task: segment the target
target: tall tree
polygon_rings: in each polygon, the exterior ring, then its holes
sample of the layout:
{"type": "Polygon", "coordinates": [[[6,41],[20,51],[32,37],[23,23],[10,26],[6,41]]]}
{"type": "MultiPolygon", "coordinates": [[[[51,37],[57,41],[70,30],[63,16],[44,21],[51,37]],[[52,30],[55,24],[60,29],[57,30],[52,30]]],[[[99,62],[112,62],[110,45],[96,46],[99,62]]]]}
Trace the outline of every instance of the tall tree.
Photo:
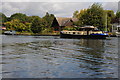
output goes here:
{"type": "Polygon", "coordinates": [[[97,3],[95,3],[87,9],[82,10],[78,13],[79,12],[75,12],[74,15],[77,14],[77,18],[79,19],[78,24],[81,26],[90,25],[95,26],[99,28],[103,27],[104,25],[105,27],[105,22],[103,18],[105,18],[104,11],[101,4],[97,3]]]}
{"type": "Polygon", "coordinates": [[[78,18],[79,12],[80,11],[75,11],[73,14],[73,18],[78,18]]]}
{"type": "Polygon", "coordinates": [[[79,19],[78,20],[77,22],[74,22],[75,25],[80,26],[84,26],[85,24],[86,19],[85,21],[86,17],[87,19],[87,9],[82,9],[84,10],[80,10],[79,14],[78,12],[75,13],[77,13],[75,18],[79,19]]]}
{"type": "Polygon", "coordinates": [[[27,22],[32,23],[33,22],[35,18],[41,18],[38,16],[27,16],[27,22]]]}
{"type": "Polygon", "coordinates": [[[43,19],[39,17],[36,17],[33,21],[31,27],[31,31],[34,33],[40,33],[44,30],[47,25],[46,26],[46,21],[43,19]]]}
{"type": "Polygon", "coordinates": [[[104,10],[106,14],[105,13],[106,17],[105,16],[106,20],[105,23],[106,21],[105,25],[107,26],[107,30],[110,31],[112,30],[112,24],[115,17],[114,11],[112,10],[104,10]]]}
{"type": "Polygon", "coordinates": [[[4,24],[3,23],[7,21],[7,19],[6,15],[0,12],[0,25],[4,24]]]}
{"type": "Polygon", "coordinates": [[[53,14],[48,14],[50,13],[46,12],[46,15],[42,18],[47,21],[47,27],[51,27],[52,22],[54,19],[55,18],[53,14]]]}
{"type": "Polygon", "coordinates": [[[10,16],[10,20],[17,19],[18,19],[22,22],[26,22],[27,17],[26,14],[20,13],[16,13],[10,16]]]}
{"type": "Polygon", "coordinates": [[[87,25],[91,25],[95,26],[99,28],[99,27],[104,26],[104,21],[103,23],[102,19],[104,15],[104,11],[101,5],[102,4],[94,3],[87,11],[86,15],[88,16],[84,18],[86,18],[85,24],[87,25]]]}
{"type": "Polygon", "coordinates": [[[120,23],[120,11],[117,11],[114,21],[114,23],[120,23]]]}

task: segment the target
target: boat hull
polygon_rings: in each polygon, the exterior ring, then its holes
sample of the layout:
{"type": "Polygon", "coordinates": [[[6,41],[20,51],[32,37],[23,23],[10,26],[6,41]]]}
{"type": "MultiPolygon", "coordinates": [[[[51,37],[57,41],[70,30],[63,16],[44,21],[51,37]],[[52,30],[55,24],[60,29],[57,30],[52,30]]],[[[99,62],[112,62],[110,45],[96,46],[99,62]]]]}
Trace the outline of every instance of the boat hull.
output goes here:
{"type": "Polygon", "coordinates": [[[80,35],[70,34],[66,34],[60,33],[60,38],[69,38],[78,39],[82,38],[87,39],[106,39],[107,36],[108,38],[108,35],[80,35]]]}
{"type": "Polygon", "coordinates": [[[16,31],[9,30],[11,31],[6,31],[2,34],[9,35],[16,35],[16,31]]]}
{"type": "Polygon", "coordinates": [[[16,35],[16,34],[4,33],[2,34],[9,35],[16,35]]]}

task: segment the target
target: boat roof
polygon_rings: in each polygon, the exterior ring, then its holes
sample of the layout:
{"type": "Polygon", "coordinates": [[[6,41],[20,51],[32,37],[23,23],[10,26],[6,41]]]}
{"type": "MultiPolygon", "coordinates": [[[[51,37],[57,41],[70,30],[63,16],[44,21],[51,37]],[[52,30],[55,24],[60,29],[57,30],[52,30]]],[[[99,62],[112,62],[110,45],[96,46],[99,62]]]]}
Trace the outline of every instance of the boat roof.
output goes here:
{"type": "Polygon", "coordinates": [[[82,28],[97,28],[93,26],[85,26],[83,27],[79,27],[82,28]]]}

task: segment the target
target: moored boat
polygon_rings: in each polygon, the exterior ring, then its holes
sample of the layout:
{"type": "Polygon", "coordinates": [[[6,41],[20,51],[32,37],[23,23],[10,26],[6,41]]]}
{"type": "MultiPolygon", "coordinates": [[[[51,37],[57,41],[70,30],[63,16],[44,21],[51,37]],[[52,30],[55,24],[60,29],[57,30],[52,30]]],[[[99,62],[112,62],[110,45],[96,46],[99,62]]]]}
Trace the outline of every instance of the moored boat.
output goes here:
{"type": "Polygon", "coordinates": [[[4,34],[7,35],[16,35],[16,31],[11,30],[9,31],[5,31],[4,34]]]}
{"type": "Polygon", "coordinates": [[[116,36],[119,37],[120,37],[120,32],[116,32],[116,36]]]}
{"type": "Polygon", "coordinates": [[[107,36],[108,38],[108,34],[103,32],[103,31],[98,30],[96,27],[92,26],[84,26],[86,27],[81,27],[79,31],[66,31],[64,30],[60,32],[60,37],[63,38],[85,38],[98,39],[106,39],[107,36]]]}

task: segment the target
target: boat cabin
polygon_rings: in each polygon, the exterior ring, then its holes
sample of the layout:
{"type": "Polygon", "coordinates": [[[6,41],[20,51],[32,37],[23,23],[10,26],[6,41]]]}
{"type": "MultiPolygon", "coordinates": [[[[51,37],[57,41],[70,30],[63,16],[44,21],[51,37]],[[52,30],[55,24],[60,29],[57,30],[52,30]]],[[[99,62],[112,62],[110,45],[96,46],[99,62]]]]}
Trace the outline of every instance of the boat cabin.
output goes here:
{"type": "Polygon", "coordinates": [[[98,30],[96,27],[92,26],[86,26],[84,27],[80,27],[79,31],[93,31],[98,30]]]}
{"type": "Polygon", "coordinates": [[[67,34],[80,35],[87,35],[96,34],[100,34],[104,33],[96,28],[97,27],[91,26],[87,26],[83,27],[80,27],[79,31],[69,31],[65,30],[61,31],[62,33],[67,34]]]}

